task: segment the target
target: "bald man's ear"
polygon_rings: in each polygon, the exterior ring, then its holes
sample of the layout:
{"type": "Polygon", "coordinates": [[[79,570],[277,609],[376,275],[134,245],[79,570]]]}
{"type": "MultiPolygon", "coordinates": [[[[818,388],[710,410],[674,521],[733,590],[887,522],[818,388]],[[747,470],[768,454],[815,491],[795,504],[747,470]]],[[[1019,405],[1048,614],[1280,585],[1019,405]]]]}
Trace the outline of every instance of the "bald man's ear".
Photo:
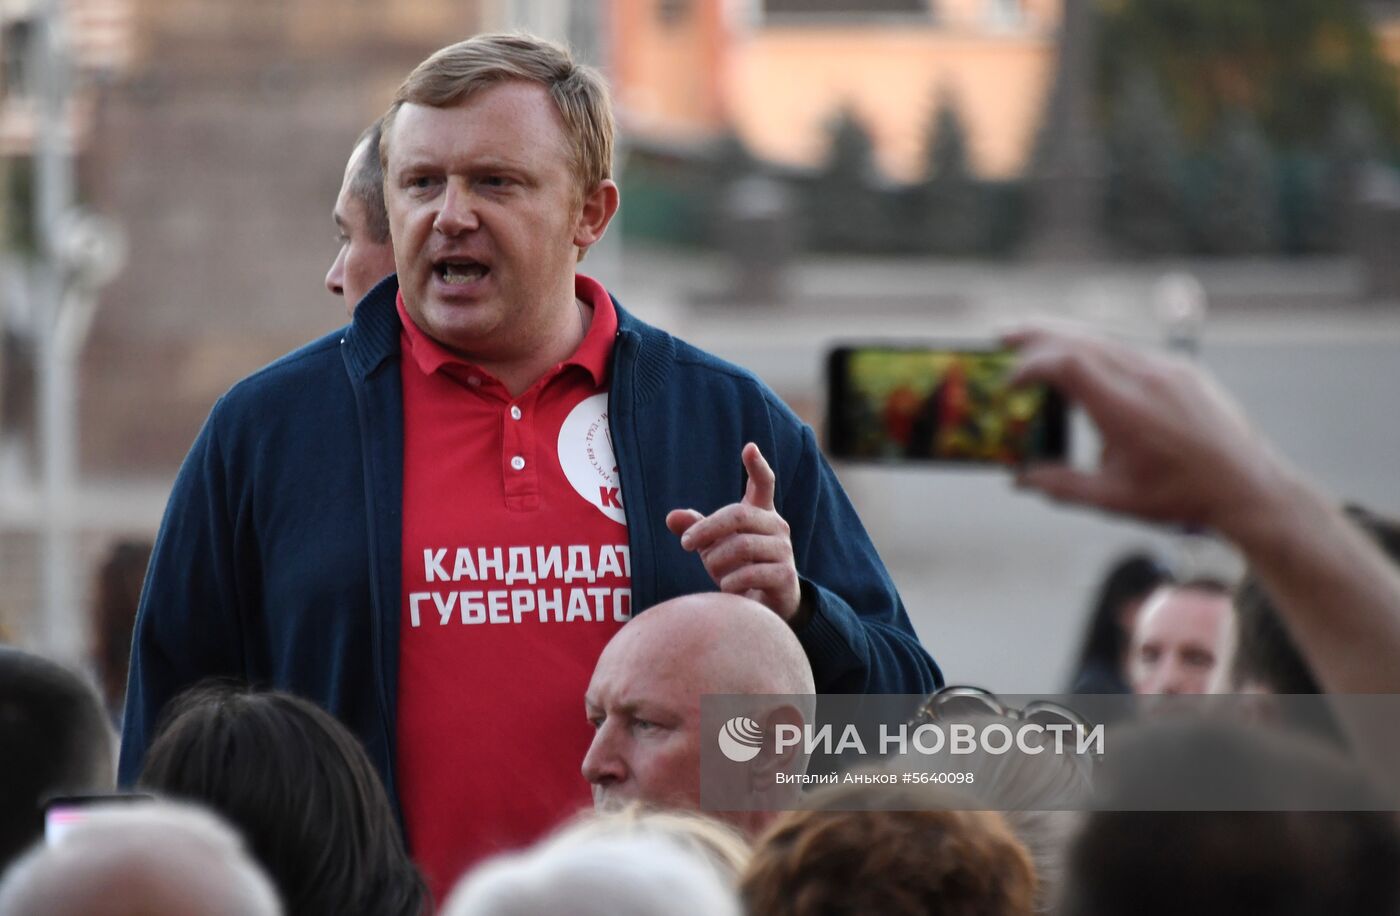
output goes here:
{"type": "MultiPolygon", "coordinates": [[[[804,741],[799,741],[796,745],[784,748],[780,753],[775,750],[775,744],[764,743],[759,755],[750,764],[750,774],[769,787],[774,784],[777,773],[805,773],[807,755],[803,748],[804,741]]],[[[764,735],[775,735],[780,725],[790,725],[801,731],[806,723],[800,709],[788,703],[768,713],[761,724],[764,735]]]]}

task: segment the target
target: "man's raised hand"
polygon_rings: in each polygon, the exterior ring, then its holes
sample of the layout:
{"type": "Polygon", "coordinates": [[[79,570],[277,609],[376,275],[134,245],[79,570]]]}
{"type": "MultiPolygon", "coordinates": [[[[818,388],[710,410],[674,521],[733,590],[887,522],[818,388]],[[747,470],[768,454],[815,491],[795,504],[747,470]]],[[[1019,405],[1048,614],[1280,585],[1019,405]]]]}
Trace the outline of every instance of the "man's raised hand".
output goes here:
{"type": "Polygon", "coordinates": [[[706,516],[692,509],[676,509],[667,514],[666,523],[669,530],[681,538],[682,547],[699,555],[709,575],[723,592],[748,597],[765,605],[791,624],[799,623],[801,592],[788,524],[775,510],[776,476],[756,444],[747,443],[741,457],[748,475],[746,491],[741,501],[727,505],[706,516]]]}
{"type": "Polygon", "coordinates": [[[1045,465],[1022,472],[1018,482],[1053,498],[1153,520],[1191,523],[1224,530],[1250,522],[1268,499],[1284,469],[1280,460],[1250,426],[1237,406],[1202,369],[1164,354],[1147,353],[1113,341],[1043,328],[1033,328],[1006,335],[1003,340],[1021,353],[1015,384],[1048,383],[1085,410],[1102,436],[1102,452],[1098,468],[1087,472],[1064,465],[1045,465]]]}

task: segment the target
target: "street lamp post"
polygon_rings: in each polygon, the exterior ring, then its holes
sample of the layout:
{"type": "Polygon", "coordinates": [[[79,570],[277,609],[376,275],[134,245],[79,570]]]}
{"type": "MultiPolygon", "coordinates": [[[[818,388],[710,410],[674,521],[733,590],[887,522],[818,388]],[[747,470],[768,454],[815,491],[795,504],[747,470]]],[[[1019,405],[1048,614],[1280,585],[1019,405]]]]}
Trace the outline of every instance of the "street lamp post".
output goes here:
{"type": "Polygon", "coordinates": [[[40,0],[33,57],[37,100],[36,148],[34,156],[38,255],[34,277],[39,307],[36,324],[38,364],[38,421],[42,467],[42,597],[38,648],[55,658],[72,662],[82,654],[83,632],[78,608],[70,502],[74,480],[73,367],[62,352],[58,330],[66,298],[65,268],[60,255],[62,222],[74,199],[71,139],[67,123],[70,76],[64,43],[61,0],[40,0]]]}

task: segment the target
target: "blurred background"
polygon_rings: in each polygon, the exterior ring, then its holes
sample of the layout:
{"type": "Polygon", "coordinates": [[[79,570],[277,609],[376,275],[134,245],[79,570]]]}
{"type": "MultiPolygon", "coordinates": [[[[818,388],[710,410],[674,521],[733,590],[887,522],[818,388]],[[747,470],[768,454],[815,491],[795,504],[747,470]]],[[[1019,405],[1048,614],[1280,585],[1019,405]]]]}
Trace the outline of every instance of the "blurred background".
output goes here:
{"type": "MultiPolygon", "coordinates": [[[[401,78],[432,50],[482,30],[519,27],[568,42],[610,80],[620,119],[621,216],[585,266],[639,316],[756,371],[815,427],[824,422],[823,354],[840,341],[975,340],[1026,316],[1063,316],[1154,347],[1174,347],[1208,364],[1279,447],[1337,496],[1400,514],[1400,172],[1400,3],[1338,0],[365,0],[0,0],[0,635],[119,679],[133,607],[169,484],[212,402],[243,374],[344,322],[344,307],[322,284],[337,249],[330,213],[355,136],[384,109],[401,78]]],[[[1125,549],[1155,549],[1184,575],[1231,575],[1237,560],[1204,537],[1108,521],[1015,492],[1005,471],[837,466],[924,638],[950,680],[1025,693],[1064,687],[1102,573],[1125,549]]],[[[1093,461],[1092,431],[1078,428],[1077,461],[1093,461]]]]}

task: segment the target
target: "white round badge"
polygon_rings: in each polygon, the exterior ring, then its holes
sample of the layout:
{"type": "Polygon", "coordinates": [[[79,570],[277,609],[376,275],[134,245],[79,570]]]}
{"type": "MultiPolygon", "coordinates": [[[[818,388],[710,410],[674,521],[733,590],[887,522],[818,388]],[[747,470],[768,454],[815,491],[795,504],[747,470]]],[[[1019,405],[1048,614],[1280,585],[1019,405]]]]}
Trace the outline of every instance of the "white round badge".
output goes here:
{"type": "Polygon", "coordinates": [[[567,479],[577,493],[618,524],[627,525],[622,499],[619,470],[614,454],[608,421],[608,395],[604,393],[586,398],[573,408],[562,424],[558,440],[558,459],[567,479]]]}

